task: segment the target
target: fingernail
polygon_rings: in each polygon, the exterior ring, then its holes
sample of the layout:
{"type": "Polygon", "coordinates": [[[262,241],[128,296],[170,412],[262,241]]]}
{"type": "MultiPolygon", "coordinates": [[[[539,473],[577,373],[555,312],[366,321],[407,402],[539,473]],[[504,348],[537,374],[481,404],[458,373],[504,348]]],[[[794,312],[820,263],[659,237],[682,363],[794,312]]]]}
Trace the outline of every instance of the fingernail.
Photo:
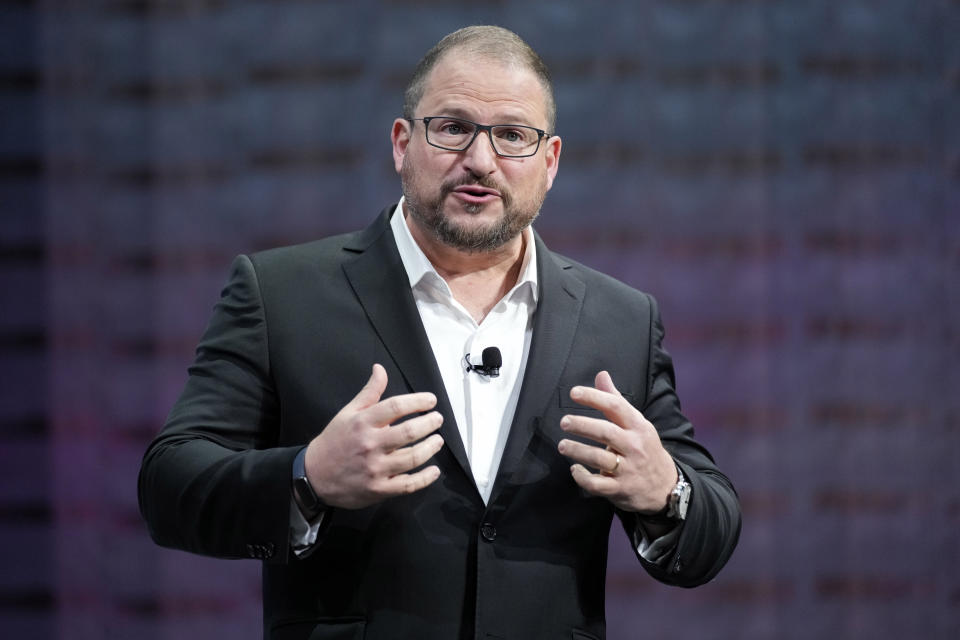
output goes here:
{"type": "Polygon", "coordinates": [[[581,387],[573,387],[570,392],[571,399],[577,399],[583,396],[583,391],[581,387]]]}

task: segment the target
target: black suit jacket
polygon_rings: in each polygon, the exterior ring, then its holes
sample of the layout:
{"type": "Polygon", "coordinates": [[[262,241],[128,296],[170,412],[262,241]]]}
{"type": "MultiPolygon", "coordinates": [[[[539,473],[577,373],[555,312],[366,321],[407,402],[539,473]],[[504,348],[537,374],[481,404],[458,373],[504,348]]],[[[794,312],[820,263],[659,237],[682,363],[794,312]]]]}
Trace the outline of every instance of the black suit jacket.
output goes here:
{"type": "MultiPolygon", "coordinates": [[[[263,558],[264,634],[270,638],[450,639],[455,638],[604,638],[604,595],[608,532],[615,509],[607,500],[587,495],[571,480],[570,461],[557,453],[560,418],[567,413],[596,414],[568,400],[571,386],[591,383],[597,371],[607,369],[622,392],[658,429],[661,439],[693,485],[693,500],[674,555],[661,566],[639,561],[654,578],[669,584],[694,586],[712,578],[731,554],[740,530],[738,498],[680,412],[669,355],[661,348],[662,329],[653,298],[551,252],[536,237],[540,294],[529,357],[515,416],[488,506],[476,491],[452,412],[389,227],[390,207],[364,231],[238,258],[189,371],[189,379],[164,428],[145,454],[139,485],[141,509],[154,539],[163,545],[214,556],[263,558]],[[423,491],[363,509],[330,511],[314,553],[299,559],[288,549],[292,462],[295,455],[364,384],[375,361],[385,366],[390,381],[385,396],[429,389],[438,396],[445,445],[432,461],[441,469],[441,478],[423,491]]],[[[633,514],[620,514],[626,528],[634,530],[633,514]]]]}

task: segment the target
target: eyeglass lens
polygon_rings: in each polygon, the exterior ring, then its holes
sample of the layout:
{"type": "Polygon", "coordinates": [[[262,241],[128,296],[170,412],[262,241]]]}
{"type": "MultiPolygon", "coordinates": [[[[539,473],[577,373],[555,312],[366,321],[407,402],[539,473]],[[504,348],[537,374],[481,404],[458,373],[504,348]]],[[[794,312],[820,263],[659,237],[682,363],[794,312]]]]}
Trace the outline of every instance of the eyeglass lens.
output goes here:
{"type": "MultiPolygon", "coordinates": [[[[434,117],[429,119],[426,126],[428,141],[432,144],[452,150],[462,150],[470,144],[477,132],[478,126],[471,122],[454,118],[434,117]]],[[[501,155],[507,156],[516,155],[528,155],[534,153],[538,147],[541,135],[536,128],[519,125],[494,125],[489,128],[494,149],[501,155]]]]}

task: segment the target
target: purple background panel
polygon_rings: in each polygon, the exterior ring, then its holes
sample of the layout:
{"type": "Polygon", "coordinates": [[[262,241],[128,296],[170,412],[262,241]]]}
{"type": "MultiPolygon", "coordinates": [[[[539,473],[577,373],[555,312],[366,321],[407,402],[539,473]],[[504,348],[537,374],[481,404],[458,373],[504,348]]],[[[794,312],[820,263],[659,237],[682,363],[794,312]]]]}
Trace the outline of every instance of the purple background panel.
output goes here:
{"type": "Polygon", "coordinates": [[[259,565],[202,558],[153,546],[137,513],[135,484],[140,459],[185,381],[185,370],[234,255],[359,228],[400,195],[387,137],[413,64],[443,34],[470,23],[497,23],[514,29],[542,53],[555,75],[563,151],[560,173],[536,226],[551,247],[655,295],[661,304],[685,410],[742,495],[745,522],[739,549],[718,579],[696,591],[663,587],[640,571],[620,529],[612,531],[608,581],[608,637],[779,638],[954,638],[960,628],[960,43],[960,1],[814,0],[505,1],[467,4],[422,0],[305,2],[294,0],[109,0],[41,3],[24,0],[0,4],[0,399],[0,624],[4,637],[66,640],[260,638],[259,565]]]}

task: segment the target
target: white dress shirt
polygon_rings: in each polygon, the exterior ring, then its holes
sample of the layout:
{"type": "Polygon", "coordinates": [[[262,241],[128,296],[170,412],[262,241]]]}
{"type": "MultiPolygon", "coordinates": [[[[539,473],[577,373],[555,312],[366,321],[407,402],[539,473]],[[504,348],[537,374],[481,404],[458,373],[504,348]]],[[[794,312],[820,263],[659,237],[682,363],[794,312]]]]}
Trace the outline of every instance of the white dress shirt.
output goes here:
{"type": "Polygon", "coordinates": [[[478,491],[486,504],[489,499],[516,407],[531,343],[533,315],[536,309],[538,294],[535,244],[529,227],[524,230],[524,250],[520,273],[516,283],[478,324],[471,315],[454,297],[447,283],[437,272],[412,236],[406,222],[402,198],[391,220],[391,226],[421,319],[441,374],[478,491]],[[480,364],[482,351],[488,347],[498,347],[503,360],[499,376],[491,377],[467,370],[465,360],[468,353],[471,364],[480,364]]]}

